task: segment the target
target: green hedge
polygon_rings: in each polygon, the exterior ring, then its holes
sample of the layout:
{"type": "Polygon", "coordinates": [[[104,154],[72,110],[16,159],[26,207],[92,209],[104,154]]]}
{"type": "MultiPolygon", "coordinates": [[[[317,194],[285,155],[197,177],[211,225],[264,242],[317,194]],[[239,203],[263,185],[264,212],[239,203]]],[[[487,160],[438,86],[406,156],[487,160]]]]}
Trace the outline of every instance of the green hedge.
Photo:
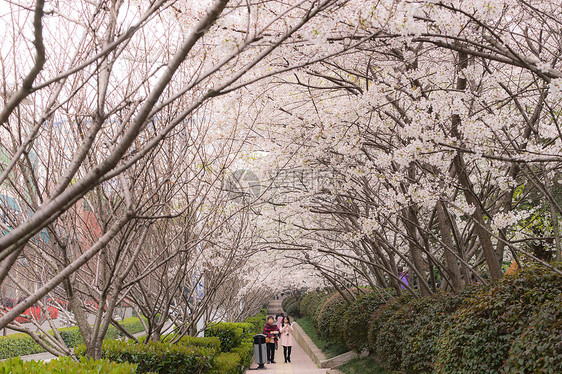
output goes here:
{"type": "MultiPolygon", "coordinates": [[[[221,322],[210,325],[205,331],[206,337],[198,337],[184,336],[174,343],[170,343],[178,336],[173,334],[165,337],[163,341],[149,342],[139,339],[139,343],[132,341],[104,341],[102,348],[102,357],[117,362],[129,362],[137,364],[137,373],[144,373],[149,372],[183,374],[181,373],[244,374],[251,364],[253,353],[253,336],[259,319],[260,333],[265,319],[265,312],[261,311],[259,315],[255,316],[256,324],[248,322],[244,323],[231,323],[221,322]]],[[[75,353],[80,356],[84,356],[86,349],[83,344],[75,348],[75,353]]]]}
{"type": "Polygon", "coordinates": [[[282,302],[282,309],[285,311],[287,311],[288,305],[293,303],[297,301],[298,301],[296,296],[289,296],[285,298],[284,298],[282,302]]]}
{"type": "Polygon", "coordinates": [[[240,346],[233,349],[232,352],[237,353],[240,357],[240,362],[242,365],[243,370],[240,373],[244,373],[247,368],[249,368],[253,360],[254,348],[253,340],[253,336],[249,336],[245,338],[240,346]]]}
{"type": "Polygon", "coordinates": [[[532,317],[528,327],[523,332],[514,342],[509,353],[509,357],[501,371],[507,373],[540,373],[549,374],[562,373],[562,293],[556,299],[549,301],[543,304],[538,312],[532,317]]]}
{"type": "Polygon", "coordinates": [[[310,317],[314,323],[316,319],[316,311],[319,306],[321,306],[326,295],[323,293],[318,291],[314,291],[307,294],[301,299],[300,306],[300,310],[302,315],[310,317]]]}
{"type": "Polygon", "coordinates": [[[28,334],[22,333],[17,333],[9,335],[0,337],[0,359],[4,359],[8,358],[22,355],[26,355],[44,352],[45,350],[31,338],[28,334]]]}
{"type": "Polygon", "coordinates": [[[253,325],[247,323],[243,325],[239,323],[225,322],[220,322],[209,325],[205,330],[205,337],[212,336],[220,338],[222,352],[230,352],[232,349],[241,345],[245,329],[248,334],[253,326],[253,325]]]}
{"type": "MultiPolygon", "coordinates": [[[[446,373],[450,374],[471,372],[475,373],[494,372],[499,372],[504,362],[508,359],[511,346],[529,325],[531,319],[544,303],[555,300],[562,291],[562,277],[553,271],[542,267],[535,267],[520,272],[515,275],[506,276],[491,287],[482,289],[451,317],[452,321],[451,327],[440,337],[436,368],[438,373],[446,373]]],[[[562,359],[560,355],[557,359],[562,359]]]]}
{"type": "Polygon", "coordinates": [[[222,352],[214,358],[213,363],[213,367],[211,371],[212,374],[240,374],[241,360],[240,355],[236,353],[232,352],[222,352]]]}
{"type": "Polygon", "coordinates": [[[297,299],[287,305],[286,309],[285,307],[284,309],[287,315],[288,315],[294,319],[296,318],[300,318],[302,315],[300,309],[300,300],[297,299]]]}
{"type": "Polygon", "coordinates": [[[348,308],[341,322],[343,330],[345,344],[351,349],[359,353],[368,347],[368,339],[365,333],[362,334],[357,332],[364,332],[368,328],[369,322],[374,312],[382,305],[389,301],[388,299],[383,297],[377,292],[371,292],[358,298],[348,308]]]}
{"type": "Polygon", "coordinates": [[[233,348],[231,352],[223,352],[216,356],[213,361],[213,368],[211,373],[216,374],[244,374],[251,364],[253,357],[253,339],[249,338],[245,338],[239,347],[233,348]]]}
{"type": "MultiPolygon", "coordinates": [[[[376,334],[375,346],[371,348],[376,354],[379,364],[387,370],[392,371],[396,371],[400,369],[402,361],[402,351],[404,346],[409,338],[413,334],[412,327],[416,320],[422,317],[430,306],[438,302],[438,297],[430,297],[418,299],[413,299],[402,296],[396,306],[399,308],[380,324],[380,328],[376,334]]],[[[394,309],[390,308],[387,311],[394,309]]]]}
{"type": "Polygon", "coordinates": [[[300,318],[302,315],[300,311],[300,298],[299,298],[295,296],[288,296],[290,297],[285,298],[282,303],[282,307],[286,315],[288,315],[293,318],[300,318]]]}
{"type": "Polygon", "coordinates": [[[249,323],[253,326],[252,328],[251,335],[262,333],[263,329],[264,326],[266,322],[267,310],[266,308],[263,308],[257,315],[249,317],[244,320],[245,323],[249,323]]]}
{"type": "Polygon", "coordinates": [[[382,306],[378,309],[373,314],[369,322],[368,328],[368,332],[365,337],[368,339],[368,349],[371,354],[377,355],[377,348],[382,351],[383,347],[377,347],[377,338],[379,333],[382,329],[382,327],[391,316],[398,310],[402,307],[404,303],[411,300],[405,296],[400,297],[402,298],[396,298],[391,300],[382,306]]]}
{"type": "MultiPolygon", "coordinates": [[[[212,361],[214,356],[219,352],[211,347],[180,344],[173,344],[159,341],[157,342],[152,341],[140,343],[131,340],[127,341],[115,340],[105,340],[102,346],[102,357],[118,363],[130,362],[138,365],[136,372],[141,373],[155,372],[162,374],[166,373],[189,374],[201,374],[209,372],[212,368],[212,361]]],[[[81,345],[74,349],[77,355],[81,356],[85,354],[85,346],[81,345]]]]}
{"type": "Polygon", "coordinates": [[[410,335],[403,347],[401,368],[404,373],[428,373],[434,371],[438,349],[439,337],[451,326],[450,316],[456,312],[460,307],[468,302],[481,287],[472,286],[464,289],[456,293],[449,293],[431,297],[435,301],[424,313],[419,314],[411,326],[410,331],[410,335]]]}
{"type": "Polygon", "coordinates": [[[339,332],[341,331],[338,327],[347,309],[348,304],[344,298],[337,291],[328,296],[323,304],[318,309],[316,324],[315,325],[318,336],[323,340],[336,343],[344,343],[343,333],[339,332]]]}
{"type": "MultiPolygon", "coordinates": [[[[27,334],[23,333],[17,333],[4,336],[0,336],[0,359],[4,359],[12,357],[21,356],[44,352],[46,351],[27,334]]],[[[58,330],[67,347],[72,348],[80,344],[85,344],[77,326],[72,327],[60,328],[58,330]]],[[[132,317],[121,321],[120,324],[129,332],[133,334],[143,331],[143,327],[141,322],[138,318],[132,317]]],[[[124,336],[124,334],[114,326],[109,326],[105,339],[116,339],[124,336]]],[[[50,330],[49,333],[54,334],[50,330]]]]}
{"type": "MultiPolygon", "coordinates": [[[[529,267],[488,286],[472,285],[456,293],[441,293],[430,297],[416,298],[409,296],[395,297],[388,301],[377,293],[373,292],[358,298],[348,307],[337,294],[327,297],[321,292],[312,292],[303,296],[300,303],[301,310],[311,313],[310,317],[322,338],[333,341],[342,337],[348,347],[358,352],[368,348],[370,353],[387,371],[407,373],[540,373],[562,373],[562,276],[552,270],[542,267],[529,267]]],[[[554,264],[559,270],[562,264],[554,264]]]]}
{"type": "MultiPolygon", "coordinates": [[[[139,318],[135,317],[131,317],[125,319],[119,323],[125,330],[132,334],[140,333],[144,331],[144,327],[142,323],[139,318]]],[[[119,329],[112,325],[110,325],[106,334],[105,338],[110,339],[114,339],[121,338],[125,336],[125,334],[119,330],[119,329]]]]}
{"type": "MultiPolygon", "coordinates": [[[[182,345],[189,346],[193,346],[210,348],[213,350],[214,354],[218,354],[221,350],[221,340],[217,337],[202,337],[184,336],[176,343],[182,345]]],[[[170,340],[173,338],[173,334],[164,339],[165,342],[170,340]]]]}
{"type": "Polygon", "coordinates": [[[73,361],[70,357],[63,357],[46,362],[31,361],[23,362],[20,357],[12,358],[0,363],[0,374],[26,374],[30,373],[37,374],[96,374],[100,373],[117,374],[128,374],[135,373],[136,365],[127,363],[117,363],[106,360],[90,360],[83,358],[78,362],[73,361]]]}

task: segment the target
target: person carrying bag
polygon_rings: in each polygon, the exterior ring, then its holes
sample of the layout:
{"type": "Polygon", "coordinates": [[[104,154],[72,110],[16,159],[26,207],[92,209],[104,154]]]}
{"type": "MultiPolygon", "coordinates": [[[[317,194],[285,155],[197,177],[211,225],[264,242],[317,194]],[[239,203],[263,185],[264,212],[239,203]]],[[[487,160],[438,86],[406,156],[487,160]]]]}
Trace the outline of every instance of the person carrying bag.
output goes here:
{"type": "Polygon", "coordinates": [[[276,363],[274,359],[277,341],[278,341],[279,331],[277,326],[274,321],[275,321],[273,316],[267,316],[267,323],[264,328],[263,333],[266,337],[267,360],[267,364],[276,363]]]}

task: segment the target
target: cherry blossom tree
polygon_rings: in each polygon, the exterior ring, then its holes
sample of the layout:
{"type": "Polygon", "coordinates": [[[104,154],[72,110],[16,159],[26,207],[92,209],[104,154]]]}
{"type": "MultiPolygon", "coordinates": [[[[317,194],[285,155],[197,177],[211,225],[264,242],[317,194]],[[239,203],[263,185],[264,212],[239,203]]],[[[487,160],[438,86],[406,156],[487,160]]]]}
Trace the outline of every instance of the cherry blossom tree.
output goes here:
{"type": "MultiPolygon", "coordinates": [[[[317,175],[326,173],[338,183],[297,190],[298,204],[288,205],[283,223],[301,231],[301,235],[279,241],[284,248],[306,250],[319,270],[335,258],[345,272],[332,265],[323,270],[328,279],[352,279],[357,275],[369,284],[388,286],[426,294],[436,291],[437,276],[445,288],[456,289],[474,281],[485,282],[484,278],[499,279],[503,260],[524,257],[548,265],[526,248],[525,242],[540,241],[560,258],[558,219],[560,213],[554,192],[559,166],[559,128],[556,112],[560,105],[559,84],[560,75],[558,22],[550,16],[560,11],[543,2],[511,1],[378,1],[375,7],[360,1],[348,3],[330,17],[330,28],[318,28],[324,46],[356,44],[351,52],[272,79],[258,110],[276,112],[275,121],[263,123],[264,149],[288,168],[299,168],[317,175]],[[529,208],[531,195],[542,194],[552,226],[538,234],[532,232],[534,208],[529,208]],[[401,280],[399,267],[406,267],[411,278],[408,286],[401,280]]],[[[302,49],[314,51],[314,42],[302,49]]]]}
{"type": "MultiPolygon", "coordinates": [[[[141,161],[149,157],[183,123],[192,119],[203,103],[231,92],[240,90],[261,79],[311,63],[326,56],[316,56],[314,61],[295,60],[283,65],[273,65],[273,52],[281,46],[299,40],[298,32],[313,18],[332,9],[338,2],[331,0],[298,2],[286,4],[270,1],[248,4],[242,1],[219,0],[206,2],[158,1],[115,1],[82,3],[46,3],[38,0],[30,7],[14,2],[5,4],[2,31],[2,89],[3,105],[0,116],[3,151],[7,159],[2,168],[0,183],[9,188],[9,193],[21,200],[25,209],[20,211],[19,220],[2,223],[4,232],[0,239],[0,282],[4,281],[30,241],[74,207],[93,189],[106,183],[127,192],[122,175],[141,161]],[[15,177],[30,185],[33,194],[20,193],[15,177]],[[53,134],[61,138],[61,142],[53,143],[53,134]],[[34,168],[34,153],[40,165],[34,168]],[[34,170],[34,176],[24,175],[34,170]]],[[[113,221],[91,246],[0,319],[0,326],[4,326],[91,260],[132,220],[140,214],[132,199],[125,199],[122,218],[113,221]]]]}

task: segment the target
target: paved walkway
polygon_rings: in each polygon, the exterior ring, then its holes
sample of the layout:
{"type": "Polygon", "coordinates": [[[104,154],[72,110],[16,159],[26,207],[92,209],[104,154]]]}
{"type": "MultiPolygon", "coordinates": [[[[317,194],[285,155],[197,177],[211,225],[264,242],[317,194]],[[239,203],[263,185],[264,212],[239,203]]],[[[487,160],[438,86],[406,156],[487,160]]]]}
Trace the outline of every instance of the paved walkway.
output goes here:
{"type": "MultiPolygon", "coordinates": [[[[255,373],[264,374],[326,374],[328,369],[319,369],[316,365],[297,343],[293,340],[293,346],[291,356],[291,363],[284,364],[283,349],[280,345],[275,354],[276,364],[265,365],[265,369],[256,370],[257,366],[254,362],[246,373],[249,374],[255,373]]],[[[281,300],[272,300],[268,306],[268,315],[275,315],[278,309],[281,309],[281,300]]]]}

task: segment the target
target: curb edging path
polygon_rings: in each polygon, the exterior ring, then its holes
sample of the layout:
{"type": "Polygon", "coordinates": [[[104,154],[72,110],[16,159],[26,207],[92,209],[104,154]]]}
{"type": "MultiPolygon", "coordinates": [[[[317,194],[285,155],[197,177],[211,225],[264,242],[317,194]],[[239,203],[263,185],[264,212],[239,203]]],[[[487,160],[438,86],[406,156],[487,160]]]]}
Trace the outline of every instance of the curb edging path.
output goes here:
{"type": "Polygon", "coordinates": [[[347,352],[342,354],[328,359],[325,355],[315,344],[299,325],[297,321],[294,326],[293,336],[317,366],[321,368],[331,368],[333,373],[340,372],[333,369],[333,368],[337,367],[358,356],[358,354],[352,351],[347,352]]]}

